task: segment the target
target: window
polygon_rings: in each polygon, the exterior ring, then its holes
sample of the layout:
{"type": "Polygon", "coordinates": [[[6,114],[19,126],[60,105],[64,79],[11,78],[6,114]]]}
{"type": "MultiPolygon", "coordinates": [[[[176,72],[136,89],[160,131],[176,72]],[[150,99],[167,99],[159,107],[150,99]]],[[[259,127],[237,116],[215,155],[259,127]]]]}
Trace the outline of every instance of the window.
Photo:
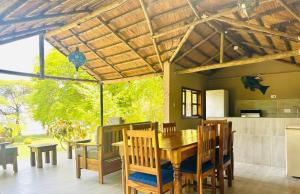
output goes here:
{"type": "Polygon", "coordinates": [[[202,113],[202,96],[201,91],[186,88],[182,88],[182,116],[185,118],[197,118],[201,117],[202,113]]]}

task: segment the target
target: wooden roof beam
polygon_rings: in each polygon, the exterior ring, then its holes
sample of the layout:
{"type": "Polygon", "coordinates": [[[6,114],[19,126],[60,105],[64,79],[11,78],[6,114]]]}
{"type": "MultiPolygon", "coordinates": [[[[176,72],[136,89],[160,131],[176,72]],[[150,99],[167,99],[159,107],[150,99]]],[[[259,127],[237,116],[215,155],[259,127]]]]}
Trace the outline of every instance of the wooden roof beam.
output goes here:
{"type": "Polygon", "coordinates": [[[215,69],[225,68],[239,66],[262,62],[267,61],[279,59],[281,59],[293,56],[299,56],[300,54],[300,50],[296,50],[294,51],[290,51],[274,54],[267,55],[238,60],[236,60],[219,64],[206,65],[177,71],[177,74],[186,74],[204,71],[215,69]]]}
{"type": "Polygon", "coordinates": [[[159,33],[154,35],[155,38],[158,38],[169,34],[172,33],[188,28],[190,28],[192,26],[197,26],[199,24],[207,22],[228,14],[233,13],[233,12],[238,10],[237,6],[228,10],[222,11],[210,16],[203,15],[203,19],[201,15],[200,18],[202,19],[198,19],[194,21],[190,24],[185,25],[176,27],[166,31],[162,32],[159,33]]]}
{"type": "Polygon", "coordinates": [[[107,5],[103,6],[101,6],[97,9],[93,11],[84,17],[81,18],[81,19],[71,22],[67,24],[61,28],[51,31],[47,33],[47,36],[52,36],[58,34],[58,33],[66,31],[75,27],[79,24],[83,23],[91,19],[96,17],[100,14],[107,11],[111,10],[121,5],[127,1],[128,0],[114,0],[113,2],[107,5]]]}
{"type": "Polygon", "coordinates": [[[208,36],[200,41],[192,47],[183,53],[177,58],[176,58],[174,62],[178,62],[179,61],[194,50],[195,49],[203,44],[208,40],[217,34],[217,32],[213,32],[215,33],[212,33],[208,36]]]}
{"type": "Polygon", "coordinates": [[[112,67],[110,68],[114,69],[115,72],[122,77],[125,77],[119,70],[114,67],[114,65],[110,64],[110,63],[103,59],[103,57],[101,56],[95,51],[94,50],[92,47],[85,43],[85,41],[78,36],[71,28],[70,31],[78,41],[85,45],[88,49],[98,57],[100,57],[98,58],[102,60],[100,61],[103,61],[106,65],[112,67]]]}
{"type": "Polygon", "coordinates": [[[128,42],[124,39],[111,28],[102,18],[98,17],[96,18],[113,34],[119,39],[127,46],[129,47],[132,52],[133,52],[143,60],[148,66],[151,71],[156,72],[156,71],[151,64],[142,57],[132,46],[128,44],[128,42]]]}
{"type": "Polygon", "coordinates": [[[158,46],[156,42],[155,38],[153,38],[154,33],[152,23],[151,25],[151,20],[148,14],[143,0],[139,0],[141,6],[145,17],[147,22],[151,37],[154,47],[156,54],[162,70],[162,72],[164,68],[163,65],[162,61],[159,51],[158,46]]]}
{"type": "Polygon", "coordinates": [[[266,33],[272,35],[288,38],[294,41],[299,42],[300,40],[300,36],[295,35],[279,31],[270,29],[265,27],[253,24],[251,24],[247,22],[240,21],[225,17],[218,17],[220,18],[216,18],[216,20],[227,23],[231,25],[237,26],[239,27],[243,27],[251,29],[255,31],[266,33]]]}
{"type": "Polygon", "coordinates": [[[292,11],[292,7],[291,9],[288,4],[282,0],[277,0],[278,3],[283,7],[284,7],[284,9],[288,12],[295,18],[300,22],[300,17],[293,9],[292,11]]]}
{"type": "Polygon", "coordinates": [[[259,45],[247,42],[243,42],[241,43],[255,48],[268,50],[272,52],[278,52],[276,53],[280,52],[284,52],[287,50],[278,49],[271,47],[270,47],[263,45],[259,45]]]}
{"type": "MultiPolygon", "coordinates": [[[[60,48],[62,53],[66,56],[70,53],[70,50],[67,48],[57,40],[53,37],[48,37],[47,39],[49,43],[56,47],[60,48]]],[[[86,63],[83,67],[88,73],[98,80],[102,80],[103,79],[102,77],[98,75],[94,72],[92,70],[86,63]]]]}
{"type": "Polygon", "coordinates": [[[77,10],[73,11],[64,13],[59,13],[44,15],[40,15],[28,17],[25,17],[14,19],[0,21],[0,26],[7,25],[17,24],[19,23],[30,22],[38,20],[42,20],[56,18],[71,15],[86,13],[89,13],[89,10],[77,10]]]}

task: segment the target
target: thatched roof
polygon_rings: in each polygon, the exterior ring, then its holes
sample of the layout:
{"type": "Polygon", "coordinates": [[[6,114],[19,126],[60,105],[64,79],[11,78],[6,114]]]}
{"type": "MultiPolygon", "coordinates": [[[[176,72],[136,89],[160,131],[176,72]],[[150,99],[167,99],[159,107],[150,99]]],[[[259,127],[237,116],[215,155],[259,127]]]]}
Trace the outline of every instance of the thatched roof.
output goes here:
{"type": "MultiPolygon", "coordinates": [[[[98,79],[105,80],[114,80],[156,74],[160,74],[163,70],[163,63],[170,61],[184,68],[219,63],[220,33],[225,33],[224,48],[224,62],[247,56],[267,54],[299,49],[300,16],[296,15],[300,12],[300,2],[296,0],[260,0],[258,5],[252,0],[171,0],[62,0],[44,1],[2,0],[0,10],[0,44],[45,32],[47,41],[63,53],[67,55],[78,47],[86,56],[88,61],[84,68],[92,75],[98,79]],[[243,1],[247,5],[245,9],[238,3],[243,1]],[[253,7],[249,6],[253,2],[253,7]]],[[[291,57],[283,60],[287,62],[296,64],[300,63],[300,57],[291,57]]]]}

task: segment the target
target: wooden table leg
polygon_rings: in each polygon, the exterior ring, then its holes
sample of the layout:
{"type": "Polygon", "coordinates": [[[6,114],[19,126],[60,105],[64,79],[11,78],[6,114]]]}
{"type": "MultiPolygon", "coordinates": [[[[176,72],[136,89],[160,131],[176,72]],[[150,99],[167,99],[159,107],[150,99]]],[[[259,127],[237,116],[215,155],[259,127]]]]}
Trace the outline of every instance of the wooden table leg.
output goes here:
{"type": "Polygon", "coordinates": [[[30,159],[31,165],[32,167],[36,166],[35,151],[34,153],[32,149],[30,149],[30,159]]]}
{"type": "Polygon", "coordinates": [[[40,149],[38,149],[37,154],[37,168],[43,168],[43,166],[42,153],[40,149]]]}
{"type": "Polygon", "coordinates": [[[55,146],[54,149],[52,151],[52,165],[57,165],[57,151],[55,146]]]}
{"type": "Polygon", "coordinates": [[[173,164],[174,174],[174,190],[175,192],[173,193],[177,194],[181,194],[182,192],[182,178],[180,170],[180,164],[173,164]]]}
{"type": "Polygon", "coordinates": [[[72,159],[72,147],[70,143],[67,144],[67,145],[68,159],[72,159]]]}
{"type": "Polygon", "coordinates": [[[45,154],[45,163],[50,163],[50,155],[49,151],[46,151],[45,154]]]}

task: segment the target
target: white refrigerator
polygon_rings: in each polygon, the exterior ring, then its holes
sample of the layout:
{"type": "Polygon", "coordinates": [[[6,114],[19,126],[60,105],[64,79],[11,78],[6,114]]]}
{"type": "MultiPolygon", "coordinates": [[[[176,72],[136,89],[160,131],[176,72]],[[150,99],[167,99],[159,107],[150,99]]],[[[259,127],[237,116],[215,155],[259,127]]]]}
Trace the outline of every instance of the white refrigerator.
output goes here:
{"type": "Polygon", "coordinates": [[[213,118],[228,117],[229,115],[229,96],[228,91],[223,89],[218,89],[220,90],[207,90],[206,93],[206,118],[213,118]]]}

